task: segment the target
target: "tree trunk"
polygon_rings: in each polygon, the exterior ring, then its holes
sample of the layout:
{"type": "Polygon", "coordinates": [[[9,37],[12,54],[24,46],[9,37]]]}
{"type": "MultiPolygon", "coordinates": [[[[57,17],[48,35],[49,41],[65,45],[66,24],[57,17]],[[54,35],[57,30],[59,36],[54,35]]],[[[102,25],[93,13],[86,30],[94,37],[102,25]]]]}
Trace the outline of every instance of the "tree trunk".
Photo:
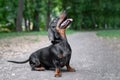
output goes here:
{"type": "Polygon", "coordinates": [[[30,20],[24,18],[25,28],[26,31],[30,31],[30,20]]]}
{"type": "Polygon", "coordinates": [[[23,3],[24,1],[23,0],[19,0],[18,3],[18,8],[16,21],[16,31],[18,32],[22,31],[22,24],[23,12],[23,3]]]}
{"type": "Polygon", "coordinates": [[[33,23],[33,31],[40,31],[39,22],[39,13],[40,7],[39,0],[34,0],[35,5],[36,5],[34,10],[33,23]]]}
{"type": "Polygon", "coordinates": [[[46,31],[48,29],[50,20],[50,7],[51,3],[50,0],[48,0],[47,5],[47,12],[46,25],[46,31]]]}
{"type": "Polygon", "coordinates": [[[33,27],[33,31],[39,31],[40,30],[39,27],[39,13],[36,9],[34,12],[34,16],[33,27]]]}

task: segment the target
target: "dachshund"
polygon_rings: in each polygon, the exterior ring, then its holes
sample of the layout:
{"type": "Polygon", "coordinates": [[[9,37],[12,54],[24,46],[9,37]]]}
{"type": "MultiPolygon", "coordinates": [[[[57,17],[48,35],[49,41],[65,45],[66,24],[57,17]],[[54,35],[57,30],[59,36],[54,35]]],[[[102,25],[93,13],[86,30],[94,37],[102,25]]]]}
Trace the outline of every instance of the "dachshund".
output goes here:
{"type": "Polygon", "coordinates": [[[47,69],[47,70],[51,68],[54,68],[55,70],[55,77],[60,77],[61,75],[61,68],[65,66],[66,66],[68,71],[70,72],[74,72],[76,70],[70,66],[71,53],[72,51],[70,46],[67,40],[66,36],[65,31],[67,27],[72,21],[72,19],[67,19],[67,14],[64,12],[62,12],[59,17],[55,19],[51,22],[50,27],[48,30],[49,35],[48,36],[51,41],[52,43],[54,43],[49,46],[38,50],[34,52],[30,55],[29,59],[28,59],[24,61],[19,62],[17,61],[11,61],[9,60],[8,62],[16,63],[20,64],[29,62],[30,66],[31,66],[31,70],[40,71],[47,69]]]}

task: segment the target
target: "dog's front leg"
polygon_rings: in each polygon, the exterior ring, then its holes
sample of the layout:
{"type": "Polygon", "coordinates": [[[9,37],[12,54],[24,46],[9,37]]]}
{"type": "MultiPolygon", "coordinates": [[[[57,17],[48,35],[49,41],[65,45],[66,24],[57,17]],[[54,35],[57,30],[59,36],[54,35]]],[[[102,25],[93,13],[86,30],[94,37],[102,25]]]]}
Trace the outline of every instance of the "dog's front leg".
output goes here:
{"type": "Polygon", "coordinates": [[[55,77],[61,77],[61,72],[60,68],[55,68],[55,77]]]}
{"type": "Polygon", "coordinates": [[[67,71],[71,72],[75,72],[75,69],[70,66],[70,62],[71,56],[72,55],[68,56],[68,61],[66,65],[67,69],[67,71]]]}
{"type": "Polygon", "coordinates": [[[75,69],[73,68],[68,64],[69,65],[66,65],[68,71],[71,72],[75,72],[75,69]]]}
{"type": "Polygon", "coordinates": [[[61,69],[59,61],[55,60],[54,59],[55,71],[55,77],[61,77],[61,69]]]}

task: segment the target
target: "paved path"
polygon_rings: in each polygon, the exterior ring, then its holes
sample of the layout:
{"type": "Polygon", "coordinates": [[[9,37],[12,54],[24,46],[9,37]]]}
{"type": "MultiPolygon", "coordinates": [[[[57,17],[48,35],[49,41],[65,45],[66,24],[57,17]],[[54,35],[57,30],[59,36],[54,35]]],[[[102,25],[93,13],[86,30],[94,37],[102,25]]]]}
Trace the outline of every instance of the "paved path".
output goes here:
{"type": "MultiPolygon", "coordinates": [[[[28,63],[26,64],[14,64],[6,62],[7,59],[16,59],[20,60],[27,59],[28,55],[29,57],[29,52],[26,52],[28,53],[21,56],[22,55],[17,55],[17,57],[7,57],[9,58],[2,57],[0,60],[0,80],[120,80],[120,39],[114,38],[107,38],[97,37],[94,32],[82,32],[74,34],[68,36],[68,39],[73,51],[72,53],[71,66],[73,66],[76,70],[76,72],[66,72],[63,68],[62,77],[58,78],[55,78],[54,75],[54,71],[40,71],[42,72],[36,71],[31,71],[28,63]]],[[[47,41],[41,44],[45,46],[46,46],[50,43],[47,41]]],[[[35,47],[32,49],[37,49],[39,46],[35,47]]]]}

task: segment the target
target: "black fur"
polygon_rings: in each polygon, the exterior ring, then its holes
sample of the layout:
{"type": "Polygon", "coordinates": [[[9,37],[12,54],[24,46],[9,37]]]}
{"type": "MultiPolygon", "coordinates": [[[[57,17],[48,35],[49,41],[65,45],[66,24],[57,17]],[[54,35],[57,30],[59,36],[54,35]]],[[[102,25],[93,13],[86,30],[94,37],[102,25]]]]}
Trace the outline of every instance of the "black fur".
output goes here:
{"type": "Polygon", "coordinates": [[[20,64],[21,63],[25,63],[29,61],[30,64],[32,68],[32,70],[35,70],[35,67],[45,67],[47,70],[49,68],[62,67],[68,64],[69,64],[69,63],[71,56],[71,50],[70,46],[66,40],[61,41],[60,43],[53,45],[51,45],[47,47],[41,49],[37,51],[32,54],[31,55],[28,60],[27,60],[20,62],[14,61],[10,61],[8,62],[19,63],[20,64]]]}

